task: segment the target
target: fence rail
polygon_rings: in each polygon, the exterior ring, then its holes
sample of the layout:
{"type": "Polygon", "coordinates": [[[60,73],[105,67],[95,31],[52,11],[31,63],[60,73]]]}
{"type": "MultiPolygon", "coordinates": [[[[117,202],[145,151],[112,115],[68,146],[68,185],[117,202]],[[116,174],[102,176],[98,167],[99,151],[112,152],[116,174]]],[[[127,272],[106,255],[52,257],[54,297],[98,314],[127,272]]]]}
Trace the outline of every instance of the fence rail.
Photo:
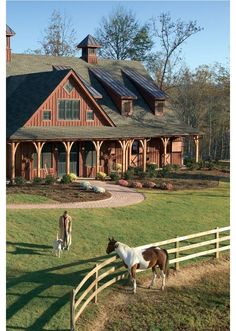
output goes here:
{"type": "MultiPolygon", "coordinates": [[[[76,288],[72,290],[71,296],[70,315],[70,330],[74,331],[76,322],[84,310],[91,301],[97,303],[99,293],[108,287],[120,280],[126,277],[127,271],[119,270],[123,267],[123,263],[116,263],[119,257],[115,256],[112,256],[101,263],[96,265],[83,279],[76,288]],[[108,280],[101,285],[101,281],[107,277],[113,275],[118,272],[121,274],[117,274],[112,278],[108,280]],[[90,282],[82,292],[81,288],[88,282],[90,282]],[[99,274],[99,270],[106,268],[106,270],[99,274]]],[[[230,235],[226,234],[220,237],[219,235],[230,231],[230,226],[227,227],[217,228],[211,230],[197,233],[185,236],[178,237],[138,247],[144,249],[152,246],[175,245],[175,247],[167,249],[169,254],[174,254],[174,258],[169,260],[169,264],[175,264],[175,269],[178,270],[180,262],[196,258],[202,256],[214,254],[214,257],[218,259],[220,256],[220,252],[231,249],[229,244],[220,247],[220,244],[230,240],[230,235]],[[207,240],[196,243],[188,243],[184,246],[180,246],[180,244],[191,239],[193,239],[208,236],[214,235],[214,239],[207,238],[207,240]],[[210,246],[214,244],[214,248],[211,248],[204,251],[195,252],[191,254],[180,257],[180,253],[191,250],[201,248],[205,246],[210,246]]],[[[145,270],[137,270],[140,272],[145,270]]]]}

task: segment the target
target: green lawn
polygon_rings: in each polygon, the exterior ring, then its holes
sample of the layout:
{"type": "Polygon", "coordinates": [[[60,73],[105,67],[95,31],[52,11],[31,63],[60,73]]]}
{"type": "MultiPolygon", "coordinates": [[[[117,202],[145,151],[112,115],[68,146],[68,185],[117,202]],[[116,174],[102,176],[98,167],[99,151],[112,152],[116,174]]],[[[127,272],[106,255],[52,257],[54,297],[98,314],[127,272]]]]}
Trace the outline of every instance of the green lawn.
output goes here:
{"type": "Polygon", "coordinates": [[[177,235],[184,235],[223,226],[229,225],[229,183],[221,183],[219,187],[205,190],[166,192],[149,191],[145,193],[146,199],[143,203],[125,208],[89,209],[73,209],[69,211],[73,219],[73,229],[72,248],[70,252],[64,252],[60,260],[51,254],[51,242],[55,239],[57,230],[57,221],[62,210],[7,210],[7,216],[7,315],[7,331],[20,330],[69,330],[69,294],[71,290],[97,261],[96,257],[104,257],[108,236],[114,236],[117,240],[122,241],[130,245],[135,246],[171,238],[177,235]]]}
{"type": "Polygon", "coordinates": [[[37,195],[25,194],[15,193],[13,194],[8,194],[6,200],[7,204],[26,204],[51,203],[55,203],[55,201],[46,197],[37,195]]]}

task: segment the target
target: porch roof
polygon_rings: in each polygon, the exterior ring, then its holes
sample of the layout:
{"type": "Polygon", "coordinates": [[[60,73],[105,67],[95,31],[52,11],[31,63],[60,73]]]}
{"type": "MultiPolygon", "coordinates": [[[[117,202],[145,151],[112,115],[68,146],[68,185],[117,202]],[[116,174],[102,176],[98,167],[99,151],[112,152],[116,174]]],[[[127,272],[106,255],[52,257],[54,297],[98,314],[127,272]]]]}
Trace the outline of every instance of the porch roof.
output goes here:
{"type": "Polygon", "coordinates": [[[174,126],[170,126],[169,128],[162,129],[164,128],[162,126],[156,127],[151,126],[147,127],[139,125],[133,126],[127,126],[115,127],[60,127],[60,131],[57,127],[29,127],[21,128],[10,137],[11,140],[20,141],[34,141],[38,140],[45,141],[78,140],[92,140],[96,139],[103,140],[124,139],[133,138],[142,138],[161,137],[165,136],[169,137],[174,136],[180,136],[195,135],[199,134],[197,130],[195,132],[191,131],[192,132],[187,131],[184,127],[178,129],[174,126]]]}

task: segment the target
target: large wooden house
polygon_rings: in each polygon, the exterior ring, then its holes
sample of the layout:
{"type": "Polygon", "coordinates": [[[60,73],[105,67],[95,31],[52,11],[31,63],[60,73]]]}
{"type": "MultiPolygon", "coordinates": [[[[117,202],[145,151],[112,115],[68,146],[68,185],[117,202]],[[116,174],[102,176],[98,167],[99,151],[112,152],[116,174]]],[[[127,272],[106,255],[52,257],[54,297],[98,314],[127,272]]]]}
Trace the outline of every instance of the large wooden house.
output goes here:
{"type": "Polygon", "coordinates": [[[98,171],[102,171],[109,174],[117,163],[121,164],[123,173],[130,166],[141,166],[145,172],[148,163],[156,163],[159,168],[168,163],[182,165],[183,161],[183,138],[190,135],[196,143],[196,160],[198,160],[199,148],[199,131],[180,122],[176,116],[166,103],[166,95],[158,87],[149,76],[141,63],[136,61],[121,61],[98,59],[96,52],[101,45],[89,34],[77,47],[82,49],[82,57],[58,57],[37,55],[11,54],[10,39],[16,33],[7,26],[6,36],[7,72],[7,178],[14,180],[15,176],[22,176],[28,180],[37,177],[45,177],[48,173],[60,178],[63,174],[74,173],[81,177],[94,177],[98,171]]]}

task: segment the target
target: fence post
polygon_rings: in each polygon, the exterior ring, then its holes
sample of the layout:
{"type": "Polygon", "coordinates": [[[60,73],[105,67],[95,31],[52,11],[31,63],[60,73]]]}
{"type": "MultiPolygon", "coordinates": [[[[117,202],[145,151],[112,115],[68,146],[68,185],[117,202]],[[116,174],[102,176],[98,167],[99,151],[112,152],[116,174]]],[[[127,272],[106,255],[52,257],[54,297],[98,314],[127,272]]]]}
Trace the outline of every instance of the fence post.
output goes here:
{"type": "MultiPolygon", "coordinates": [[[[179,246],[179,241],[177,240],[175,243],[175,247],[177,251],[176,250],[175,257],[176,259],[179,258],[179,250],[178,252],[179,246]]],[[[175,270],[178,271],[180,269],[179,262],[176,262],[175,265],[175,270]]],[[[176,235],[176,239],[178,239],[178,235],[177,237],[176,235]]]]}
{"type": "Polygon", "coordinates": [[[219,227],[216,227],[217,232],[215,234],[215,239],[217,240],[215,244],[215,248],[217,249],[216,253],[215,254],[215,258],[218,259],[219,259],[220,255],[219,251],[218,250],[220,248],[220,244],[219,239],[220,238],[219,227]]]}
{"type": "Polygon", "coordinates": [[[70,309],[70,331],[74,331],[75,329],[75,311],[74,307],[75,303],[75,290],[73,289],[71,294],[70,309]]]}
{"type": "MultiPolygon", "coordinates": [[[[98,288],[98,283],[97,281],[94,287],[94,292],[96,292],[98,288]]],[[[96,270],[94,277],[95,280],[97,280],[98,276],[98,270],[96,270]]],[[[97,303],[98,299],[97,298],[97,294],[96,294],[93,301],[95,303],[97,303]]],[[[96,267],[99,265],[97,264],[94,266],[96,267]]]]}

